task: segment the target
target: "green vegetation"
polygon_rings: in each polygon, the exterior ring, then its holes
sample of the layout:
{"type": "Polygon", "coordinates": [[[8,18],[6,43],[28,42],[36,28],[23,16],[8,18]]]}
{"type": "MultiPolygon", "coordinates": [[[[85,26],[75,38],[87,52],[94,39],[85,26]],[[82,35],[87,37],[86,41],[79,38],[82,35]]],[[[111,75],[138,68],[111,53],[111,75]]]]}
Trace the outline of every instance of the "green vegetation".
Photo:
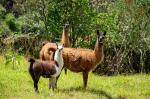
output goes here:
{"type": "Polygon", "coordinates": [[[83,84],[82,83],[82,75],[70,72],[69,71],[67,75],[65,75],[63,71],[62,74],[58,82],[58,89],[57,89],[53,92],[54,91],[48,89],[48,79],[42,78],[40,80],[39,85],[39,89],[40,93],[38,94],[34,92],[33,87],[33,83],[31,78],[28,72],[28,64],[25,58],[21,56],[17,56],[21,64],[17,64],[15,70],[12,66],[12,64],[9,64],[5,65],[5,60],[3,56],[0,56],[0,65],[1,63],[0,70],[0,98],[3,99],[7,99],[18,98],[25,99],[30,98],[34,99],[41,98],[62,99],[108,99],[117,99],[115,98],[122,99],[149,99],[150,97],[150,75],[143,74],[129,75],[108,76],[101,76],[95,75],[92,73],[90,73],[89,78],[88,86],[87,90],[82,89],[83,84]]]}
{"type": "Polygon", "coordinates": [[[66,1],[58,0],[0,0],[0,65],[0,99],[9,98],[46,98],[56,98],[60,99],[65,98],[69,99],[71,98],[76,99],[80,98],[89,99],[106,98],[131,99],[135,98],[140,99],[150,99],[150,75],[148,74],[150,71],[150,32],[149,34],[150,26],[150,0],[64,0],[66,1]],[[75,74],[71,72],[68,72],[68,75],[64,75],[63,71],[59,80],[58,85],[58,89],[53,92],[48,89],[48,79],[41,78],[39,85],[40,94],[35,94],[33,91],[33,83],[29,75],[27,70],[28,68],[26,60],[24,57],[31,55],[38,58],[39,56],[39,52],[42,46],[42,42],[46,40],[53,42],[59,42],[60,40],[63,29],[63,25],[65,21],[69,21],[70,25],[70,39],[72,47],[76,47],[89,48],[93,50],[96,39],[96,30],[107,31],[106,37],[104,45],[104,49],[105,55],[103,64],[99,65],[94,71],[94,73],[102,75],[102,76],[95,75],[91,73],[89,77],[87,90],[82,89],[82,78],[80,74],[75,74]],[[115,75],[113,76],[103,76],[105,75],[115,75]]]}
{"type": "Polygon", "coordinates": [[[31,55],[39,58],[39,52],[41,48],[41,43],[46,40],[54,42],[59,42],[63,29],[63,25],[66,20],[70,22],[70,39],[72,47],[76,47],[93,48],[96,40],[96,30],[107,31],[107,34],[105,42],[105,58],[104,64],[100,66],[96,69],[96,73],[101,74],[105,74],[109,75],[127,73],[137,73],[144,72],[148,73],[150,70],[150,32],[149,34],[150,26],[150,7],[150,0],[99,0],[101,1],[93,0],[69,0],[63,1],[57,0],[53,1],[47,0],[24,0],[26,1],[18,0],[1,0],[0,3],[0,47],[1,45],[0,52],[4,54],[4,50],[8,48],[12,48],[15,52],[27,55],[31,55]]]}

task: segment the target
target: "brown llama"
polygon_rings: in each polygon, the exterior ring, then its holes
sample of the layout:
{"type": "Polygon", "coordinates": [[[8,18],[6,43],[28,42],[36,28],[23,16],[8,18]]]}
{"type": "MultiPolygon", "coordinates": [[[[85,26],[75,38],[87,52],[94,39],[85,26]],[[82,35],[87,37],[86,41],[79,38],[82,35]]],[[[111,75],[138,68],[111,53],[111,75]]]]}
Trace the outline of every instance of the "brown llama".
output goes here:
{"type": "Polygon", "coordinates": [[[85,87],[86,89],[88,78],[88,73],[93,69],[99,64],[103,61],[104,56],[103,45],[104,38],[106,34],[106,30],[104,33],[100,33],[97,29],[97,39],[94,50],[89,49],[77,48],[64,48],[63,56],[64,60],[64,66],[66,66],[66,68],[74,72],[82,72],[83,74],[84,89],[85,87]]]}
{"type": "MultiPolygon", "coordinates": [[[[68,69],[74,72],[82,72],[83,74],[84,89],[85,87],[86,89],[88,78],[88,73],[93,69],[99,64],[103,61],[104,55],[103,48],[103,44],[104,38],[106,34],[106,30],[104,33],[100,33],[97,29],[97,40],[95,45],[95,49],[93,50],[89,49],[77,48],[64,48],[63,56],[64,60],[64,66],[68,69]]],[[[52,49],[55,50],[57,49],[52,49]]],[[[45,57],[44,54],[43,56],[45,57]]]]}
{"type": "Polygon", "coordinates": [[[57,50],[55,52],[54,57],[54,61],[46,61],[38,60],[33,58],[29,58],[28,60],[30,63],[29,70],[30,76],[31,74],[32,79],[34,82],[34,88],[36,92],[40,92],[38,90],[38,82],[40,78],[40,76],[42,76],[46,78],[52,78],[48,80],[50,81],[49,82],[51,81],[51,83],[49,83],[49,88],[52,87],[53,91],[55,87],[56,89],[56,76],[57,78],[60,74],[64,64],[62,53],[64,47],[63,45],[59,45],[59,47],[57,44],[57,50]]]}
{"type": "MultiPolygon", "coordinates": [[[[66,23],[64,25],[63,32],[61,40],[61,43],[64,44],[64,47],[71,47],[70,41],[69,38],[69,22],[67,20],[66,23]]],[[[67,74],[67,68],[64,67],[65,74],[67,74]]]]}

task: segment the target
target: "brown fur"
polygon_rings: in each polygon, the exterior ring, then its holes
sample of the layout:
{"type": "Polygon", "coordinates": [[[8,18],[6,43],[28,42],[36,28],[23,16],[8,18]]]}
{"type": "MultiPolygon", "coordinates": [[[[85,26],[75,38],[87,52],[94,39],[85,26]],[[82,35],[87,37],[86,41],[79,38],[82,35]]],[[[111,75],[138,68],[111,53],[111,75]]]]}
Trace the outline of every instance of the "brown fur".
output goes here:
{"type": "MultiPolygon", "coordinates": [[[[43,46],[40,52],[40,59],[42,60],[46,60],[50,61],[54,60],[54,52],[56,51],[56,47],[57,48],[55,43],[47,42],[45,42],[42,44],[43,46]]],[[[61,43],[64,44],[64,47],[70,47],[69,34],[68,35],[69,31],[69,24],[67,23],[68,24],[65,23],[64,25],[63,32],[61,40],[61,43]]],[[[67,74],[67,70],[65,67],[64,71],[65,69],[65,74],[67,74]]],[[[56,86],[57,88],[57,85],[56,86]]]]}
{"type": "Polygon", "coordinates": [[[104,56],[103,49],[103,44],[97,45],[99,44],[96,44],[95,49],[95,50],[86,49],[76,48],[64,48],[63,59],[64,57],[64,63],[67,68],[74,72],[84,72],[84,71],[88,72],[94,68],[97,64],[101,63],[101,60],[102,62],[104,56]]]}
{"type": "MultiPolygon", "coordinates": [[[[55,51],[57,47],[55,43],[51,43],[51,42],[46,41],[42,43],[43,46],[40,52],[40,59],[43,60],[53,60],[53,54],[55,51]]],[[[64,44],[64,47],[70,47],[69,33],[68,35],[69,31],[69,24],[68,23],[64,25],[63,34],[62,33],[61,43],[64,44]]]]}
{"type": "MultiPolygon", "coordinates": [[[[63,35],[62,33],[61,43],[64,44],[64,47],[71,47],[70,41],[69,38],[69,24],[67,22],[65,25],[64,23],[63,35]]],[[[65,74],[67,74],[67,68],[64,67],[65,74]]]]}
{"type": "Polygon", "coordinates": [[[44,61],[45,60],[49,60],[47,61],[54,60],[53,57],[55,50],[56,52],[57,47],[55,43],[51,43],[49,42],[44,45],[43,46],[40,52],[40,59],[44,61]]]}
{"type": "Polygon", "coordinates": [[[34,87],[36,92],[38,92],[38,82],[40,78],[40,76],[46,77],[47,78],[51,78],[51,74],[52,75],[56,73],[55,65],[59,66],[57,65],[59,64],[55,61],[49,61],[51,62],[47,61],[43,61],[32,58],[29,58],[28,62],[29,60],[30,64],[29,69],[30,76],[31,74],[32,79],[34,82],[34,87]]]}
{"type": "Polygon", "coordinates": [[[67,28],[68,29],[64,29],[61,40],[61,43],[64,44],[64,47],[70,47],[70,42],[68,32],[69,34],[69,29],[67,28]]]}
{"type": "Polygon", "coordinates": [[[87,49],[75,48],[77,49],[73,48],[64,48],[63,59],[64,57],[64,66],[70,70],[74,72],[83,72],[83,76],[84,88],[86,88],[88,79],[88,72],[94,68],[103,61],[104,56],[103,49],[103,44],[99,43],[97,39],[97,44],[96,42],[95,49],[93,50],[87,49]]]}
{"type": "MultiPolygon", "coordinates": [[[[84,86],[85,87],[87,86],[88,74],[89,71],[96,67],[96,65],[100,64],[103,60],[104,56],[103,47],[103,38],[105,37],[101,38],[100,37],[99,31],[97,31],[98,36],[97,41],[95,45],[95,49],[93,50],[89,49],[75,48],[64,48],[63,56],[64,60],[64,66],[70,70],[74,72],[83,72],[83,76],[84,86]]],[[[106,32],[104,32],[103,36],[105,36],[106,32]]],[[[47,49],[51,48],[49,47],[51,46],[47,46],[47,49]]],[[[44,55],[42,56],[46,58],[44,55]]]]}
{"type": "Polygon", "coordinates": [[[57,63],[54,61],[50,61],[52,62],[47,61],[35,60],[35,62],[33,64],[33,69],[36,73],[37,70],[37,73],[43,76],[44,77],[45,77],[49,78],[51,74],[52,75],[56,73],[55,64],[57,63]]]}

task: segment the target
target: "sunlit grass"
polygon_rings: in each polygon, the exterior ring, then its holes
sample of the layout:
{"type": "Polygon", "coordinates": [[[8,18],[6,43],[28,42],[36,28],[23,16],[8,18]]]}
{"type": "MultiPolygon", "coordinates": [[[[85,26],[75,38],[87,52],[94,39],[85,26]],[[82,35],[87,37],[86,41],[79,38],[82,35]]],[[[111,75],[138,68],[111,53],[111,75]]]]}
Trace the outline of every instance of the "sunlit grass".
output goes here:
{"type": "Polygon", "coordinates": [[[28,72],[28,64],[24,57],[20,56],[19,58],[20,64],[17,64],[16,68],[15,69],[11,68],[11,63],[6,66],[5,63],[3,56],[0,56],[0,65],[1,63],[0,70],[0,99],[10,99],[15,98],[28,99],[32,98],[33,99],[43,99],[47,98],[56,99],[105,99],[109,98],[110,99],[112,98],[117,99],[115,98],[122,99],[150,99],[150,75],[143,74],[129,75],[128,76],[122,75],[107,77],[109,76],[101,76],[95,75],[91,73],[89,74],[88,87],[85,91],[83,88],[82,75],[81,73],[73,73],[69,71],[67,75],[65,75],[63,71],[58,82],[58,89],[57,89],[53,92],[54,91],[48,89],[48,79],[42,78],[40,80],[39,84],[39,89],[40,93],[38,94],[34,92],[33,87],[33,83],[31,78],[28,72]]]}

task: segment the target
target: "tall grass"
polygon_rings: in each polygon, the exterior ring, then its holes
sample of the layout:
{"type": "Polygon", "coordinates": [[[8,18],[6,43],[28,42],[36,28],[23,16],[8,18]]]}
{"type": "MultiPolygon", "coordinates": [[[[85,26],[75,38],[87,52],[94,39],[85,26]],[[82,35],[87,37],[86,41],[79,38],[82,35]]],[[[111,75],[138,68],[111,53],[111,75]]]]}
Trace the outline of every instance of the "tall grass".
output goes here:
{"type": "Polygon", "coordinates": [[[150,99],[150,75],[143,74],[129,75],[108,76],[101,76],[95,75],[91,73],[89,74],[88,87],[85,91],[83,88],[82,75],[79,73],[75,73],[69,72],[66,76],[63,71],[58,82],[58,89],[57,89],[53,92],[54,91],[48,89],[48,79],[44,78],[41,77],[41,78],[38,85],[39,85],[39,89],[40,93],[38,94],[34,92],[33,87],[33,82],[28,72],[28,64],[26,60],[23,56],[19,56],[18,58],[20,62],[20,64],[16,64],[16,69],[11,68],[12,63],[5,65],[5,60],[3,56],[0,56],[0,65],[1,63],[0,70],[0,99],[12,99],[16,98],[27,99],[33,98],[34,99],[43,99],[47,98],[56,99],[117,99],[115,98],[122,99],[150,99]]]}

